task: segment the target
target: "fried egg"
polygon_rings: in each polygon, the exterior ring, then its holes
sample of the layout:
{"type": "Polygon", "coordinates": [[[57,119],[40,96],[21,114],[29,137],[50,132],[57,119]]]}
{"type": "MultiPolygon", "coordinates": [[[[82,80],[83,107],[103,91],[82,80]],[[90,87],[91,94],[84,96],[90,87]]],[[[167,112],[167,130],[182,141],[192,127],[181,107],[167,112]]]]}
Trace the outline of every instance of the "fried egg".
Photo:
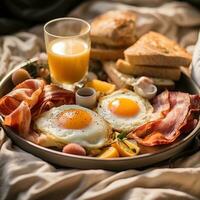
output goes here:
{"type": "Polygon", "coordinates": [[[135,129],[149,120],[153,111],[153,108],[147,99],[145,99],[133,92],[129,90],[125,89],[122,89],[115,92],[110,95],[105,96],[100,99],[98,104],[97,111],[107,122],[109,122],[113,129],[114,129],[118,131],[129,132],[135,129]]]}
{"type": "Polygon", "coordinates": [[[112,128],[108,124],[102,117],[93,111],[83,107],[76,105],[63,105],[59,107],[55,107],[44,113],[34,122],[35,129],[39,132],[43,134],[49,135],[54,138],[55,141],[65,144],[72,143],[77,143],[84,147],[89,149],[98,148],[102,147],[108,143],[112,132],[112,128]]]}

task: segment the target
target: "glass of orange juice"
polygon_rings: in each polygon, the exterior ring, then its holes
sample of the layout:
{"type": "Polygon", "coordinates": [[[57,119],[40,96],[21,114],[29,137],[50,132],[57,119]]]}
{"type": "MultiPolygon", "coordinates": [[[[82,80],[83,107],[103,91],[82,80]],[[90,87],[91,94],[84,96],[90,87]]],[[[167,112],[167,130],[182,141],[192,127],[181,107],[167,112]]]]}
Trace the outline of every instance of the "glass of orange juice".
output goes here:
{"type": "Polygon", "coordinates": [[[86,75],[88,71],[89,59],[91,42],[90,41],[90,25],[85,21],[81,19],[75,18],[71,18],[65,17],[67,18],[61,18],[55,19],[50,21],[44,25],[44,32],[46,48],[48,56],[48,61],[52,82],[56,83],[62,87],[67,89],[83,80],[86,75]]]}

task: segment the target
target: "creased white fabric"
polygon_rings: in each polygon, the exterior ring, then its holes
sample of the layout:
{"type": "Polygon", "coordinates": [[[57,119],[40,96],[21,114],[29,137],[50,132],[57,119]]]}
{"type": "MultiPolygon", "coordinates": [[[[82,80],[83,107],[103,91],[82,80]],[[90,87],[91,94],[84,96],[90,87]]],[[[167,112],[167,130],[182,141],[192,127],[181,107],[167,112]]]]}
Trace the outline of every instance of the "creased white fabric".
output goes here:
{"type": "MultiPolygon", "coordinates": [[[[102,199],[130,200],[134,199],[141,200],[180,200],[195,200],[200,199],[200,151],[191,156],[180,159],[175,163],[176,168],[172,169],[168,168],[167,164],[159,167],[150,168],[142,171],[136,170],[130,170],[119,172],[118,173],[104,170],[85,170],[57,168],[28,153],[23,151],[12,143],[3,130],[0,130],[0,200],[34,200],[38,199],[47,200],[62,200],[60,199],[71,200],[75,199],[82,200],[104,200],[102,199]]],[[[83,5],[81,9],[76,10],[70,14],[88,19],[106,10],[115,9],[131,9],[138,15],[137,34],[141,35],[149,30],[153,30],[161,32],[170,37],[175,39],[192,51],[197,38],[197,33],[200,26],[200,12],[185,3],[175,2],[170,2],[155,8],[127,6],[123,5],[117,3],[113,4],[105,2],[90,2],[83,5]]],[[[42,27],[40,26],[32,29],[28,32],[24,32],[0,38],[0,76],[2,77],[18,63],[30,58],[44,50],[42,27]]]]}
{"type": "Polygon", "coordinates": [[[23,61],[27,60],[33,57],[39,52],[43,49],[43,44],[41,39],[35,35],[27,32],[21,32],[11,36],[7,36],[0,38],[0,78],[2,78],[6,73],[6,72],[10,70],[15,66],[23,61]]]}

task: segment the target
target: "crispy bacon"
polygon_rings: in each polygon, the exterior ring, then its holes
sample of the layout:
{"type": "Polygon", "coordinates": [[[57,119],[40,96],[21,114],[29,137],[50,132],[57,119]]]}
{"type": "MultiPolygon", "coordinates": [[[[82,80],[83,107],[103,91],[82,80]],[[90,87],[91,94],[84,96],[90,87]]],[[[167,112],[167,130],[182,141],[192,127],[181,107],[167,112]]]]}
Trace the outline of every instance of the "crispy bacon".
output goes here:
{"type": "Polygon", "coordinates": [[[38,116],[42,113],[48,110],[53,107],[55,107],[66,104],[74,104],[75,102],[75,96],[73,92],[68,90],[63,89],[53,84],[49,85],[46,85],[44,88],[43,92],[40,97],[37,104],[32,110],[32,115],[34,118],[38,116]]]}
{"type": "Polygon", "coordinates": [[[45,84],[43,80],[33,79],[28,79],[15,87],[12,91],[0,99],[0,114],[5,117],[4,120],[4,124],[13,128],[23,135],[28,133],[30,127],[31,117],[31,113],[30,109],[38,102],[39,97],[43,91],[44,85],[45,84]]]}
{"type": "Polygon", "coordinates": [[[33,79],[29,79],[18,85],[9,93],[0,99],[0,114],[4,116],[8,115],[14,111],[20,104],[23,101],[27,102],[27,103],[31,109],[37,102],[39,97],[42,92],[44,86],[44,82],[43,80],[33,79]]]}
{"type": "Polygon", "coordinates": [[[12,97],[8,96],[5,96],[1,98],[0,101],[0,114],[3,116],[9,115],[11,113],[19,106],[20,102],[20,101],[17,100],[12,97]]]}
{"type": "MultiPolygon", "coordinates": [[[[183,131],[189,131],[195,127],[197,123],[197,120],[191,117],[193,110],[197,111],[200,104],[200,99],[197,94],[197,96],[190,96],[189,94],[180,92],[168,92],[169,96],[168,101],[165,103],[170,105],[170,109],[167,111],[165,111],[163,117],[162,116],[158,119],[151,121],[141,126],[135,130],[129,133],[127,137],[135,139],[139,143],[146,146],[152,146],[172,143],[183,131]]],[[[155,100],[158,101],[154,106],[154,110],[161,111],[155,107],[157,105],[163,105],[164,101],[162,103],[162,98],[155,100]]]]}
{"type": "Polygon", "coordinates": [[[200,95],[190,95],[191,104],[190,109],[195,112],[199,112],[200,110],[200,102],[199,104],[200,100],[200,95]]]}
{"type": "Polygon", "coordinates": [[[161,118],[170,110],[169,95],[169,90],[168,92],[167,90],[162,93],[156,96],[152,101],[152,105],[154,109],[152,117],[152,119],[157,119],[161,118]]]}
{"type": "Polygon", "coordinates": [[[15,87],[13,91],[10,93],[9,94],[13,96],[16,99],[23,101],[23,100],[27,102],[30,108],[32,108],[38,101],[39,97],[43,90],[45,84],[44,80],[34,79],[28,79],[15,87]]]}
{"type": "Polygon", "coordinates": [[[22,136],[28,135],[31,121],[31,114],[29,106],[27,102],[23,101],[22,101],[20,105],[10,114],[6,116],[5,115],[4,124],[5,125],[9,126],[18,131],[18,133],[22,136]]]}

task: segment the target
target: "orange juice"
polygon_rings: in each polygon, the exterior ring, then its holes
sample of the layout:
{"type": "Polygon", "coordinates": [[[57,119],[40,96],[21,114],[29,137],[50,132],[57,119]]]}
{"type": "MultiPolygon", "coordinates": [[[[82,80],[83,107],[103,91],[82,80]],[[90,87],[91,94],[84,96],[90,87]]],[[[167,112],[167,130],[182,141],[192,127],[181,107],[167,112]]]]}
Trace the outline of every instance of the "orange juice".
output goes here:
{"type": "Polygon", "coordinates": [[[57,39],[49,43],[47,50],[48,56],[48,61],[50,69],[52,79],[56,82],[61,83],[72,84],[77,82],[81,80],[86,74],[88,70],[89,55],[90,49],[87,43],[80,39],[74,39],[70,38],[72,39],[57,39]]]}

